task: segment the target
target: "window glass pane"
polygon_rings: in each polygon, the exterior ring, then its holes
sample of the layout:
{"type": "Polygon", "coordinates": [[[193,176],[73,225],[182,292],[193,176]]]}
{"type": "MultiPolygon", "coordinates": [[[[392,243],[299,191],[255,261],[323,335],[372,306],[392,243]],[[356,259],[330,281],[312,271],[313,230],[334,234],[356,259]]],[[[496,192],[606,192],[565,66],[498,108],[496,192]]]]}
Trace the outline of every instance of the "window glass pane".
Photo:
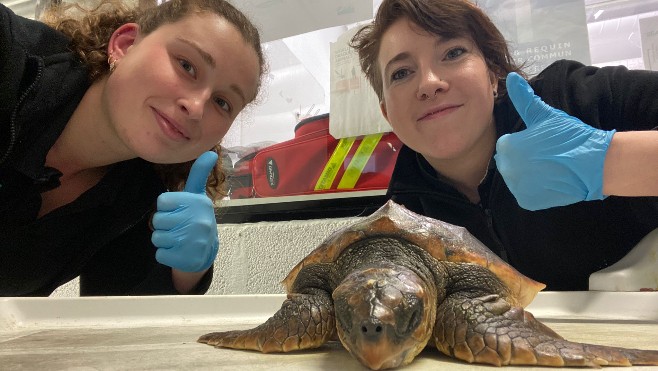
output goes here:
{"type": "MultiPolygon", "coordinates": [[[[526,72],[533,76],[557,59],[571,59],[598,66],[623,64],[633,69],[649,68],[645,62],[648,53],[653,53],[655,60],[658,49],[649,38],[656,38],[658,0],[551,0],[482,0],[474,2],[488,13],[508,40],[517,61],[526,63],[526,72]]],[[[305,190],[308,194],[304,198],[327,197],[326,193],[311,190],[325,166],[333,166],[331,159],[337,145],[328,143],[319,161],[310,149],[298,150],[294,133],[299,121],[303,123],[311,116],[330,114],[331,95],[329,78],[332,66],[329,50],[331,43],[336,41],[341,34],[365,22],[357,22],[269,42],[267,47],[272,63],[272,72],[263,95],[263,102],[244,114],[225,143],[228,148],[237,150],[230,155],[240,157],[239,151],[257,150],[261,144],[278,146],[285,142],[291,146],[281,151],[291,151],[282,155],[301,162],[294,167],[278,167],[278,177],[290,176],[299,182],[297,191],[305,190]]],[[[384,171],[377,185],[384,194],[389,167],[379,167],[373,171],[384,171]]],[[[349,166],[349,161],[338,162],[343,170],[349,166]]],[[[251,187],[251,197],[262,196],[251,187]]],[[[374,0],[373,15],[381,0],[374,0]]],[[[362,193],[354,192],[348,196],[363,197],[362,193]]],[[[267,171],[261,171],[258,176],[267,176],[267,171]]],[[[233,199],[247,196],[244,192],[233,199]]],[[[388,156],[386,160],[394,161],[394,156],[388,156]]],[[[238,171],[244,171],[244,167],[238,167],[238,171]]],[[[282,195],[286,195],[285,190],[281,189],[282,195]]],[[[342,138],[332,138],[338,142],[342,138]]],[[[322,152],[322,148],[313,149],[322,152]]]]}

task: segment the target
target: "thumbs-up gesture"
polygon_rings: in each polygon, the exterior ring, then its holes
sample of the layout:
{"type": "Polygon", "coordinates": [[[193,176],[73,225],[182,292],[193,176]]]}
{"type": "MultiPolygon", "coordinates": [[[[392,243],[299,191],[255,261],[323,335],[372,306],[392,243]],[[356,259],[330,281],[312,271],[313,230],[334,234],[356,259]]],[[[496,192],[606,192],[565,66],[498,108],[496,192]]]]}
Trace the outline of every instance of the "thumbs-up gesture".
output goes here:
{"type": "Polygon", "coordinates": [[[187,272],[198,272],[209,268],[214,262],[219,246],[216,220],[212,203],[205,191],[208,176],[217,161],[218,155],[213,152],[206,152],[197,159],[192,166],[183,192],[166,192],[160,195],[157,200],[157,212],[153,215],[152,223],[154,230],[151,239],[153,244],[157,247],[156,260],[162,264],[187,272]]]}
{"type": "Polygon", "coordinates": [[[514,106],[527,126],[525,130],[516,133],[503,135],[497,140],[495,160],[499,171],[521,207],[530,210],[536,210],[566,205],[586,200],[599,200],[607,197],[602,194],[604,160],[609,145],[615,131],[605,131],[591,127],[580,120],[546,104],[536,95],[526,80],[516,73],[509,73],[506,81],[507,91],[514,106]]]}

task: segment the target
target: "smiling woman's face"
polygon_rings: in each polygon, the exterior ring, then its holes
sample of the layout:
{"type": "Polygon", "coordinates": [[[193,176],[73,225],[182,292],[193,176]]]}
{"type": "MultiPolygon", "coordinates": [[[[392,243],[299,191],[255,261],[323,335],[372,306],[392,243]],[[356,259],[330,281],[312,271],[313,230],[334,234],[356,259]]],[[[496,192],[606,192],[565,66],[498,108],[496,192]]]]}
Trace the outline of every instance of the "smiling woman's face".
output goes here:
{"type": "Polygon", "coordinates": [[[409,147],[425,156],[431,163],[458,161],[466,159],[484,148],[490,149],[495,141],[495,129],[493,122],[494,90],[498,83],[488,68],[480,51],[472,40],[466,38],[444,39],[424,31],[403,17],[394,23],[383,35],[378,61],[383,83],[383,93],[382,112],[400,139],[409,147]]]}
{"type": "Polygon", "coordinates": [[[192,160],[211,148],[223,138],[237,115],[257,94],[260,72],[259,59],[253,47],[245,42],[238,30],[230,23],[217,15],[208,13],[191,14],[177,22],[163,25],[144,37],[138,36],[134,43],[117,62],[117,68],[108,79],[103,100],[103,107],[114,130],[130,152],[137,156],[156,163],[178,163],[192,160]]]}

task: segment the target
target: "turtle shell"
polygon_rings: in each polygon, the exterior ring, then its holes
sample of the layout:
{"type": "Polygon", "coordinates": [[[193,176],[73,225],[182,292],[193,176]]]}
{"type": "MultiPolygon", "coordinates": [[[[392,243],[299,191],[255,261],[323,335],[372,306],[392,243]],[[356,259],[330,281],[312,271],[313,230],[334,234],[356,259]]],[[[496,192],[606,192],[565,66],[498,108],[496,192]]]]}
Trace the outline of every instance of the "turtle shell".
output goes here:
{"type": "Polygon", "coordinates": [[[422,248],[439,261],[474,263],[486,268],[497,276],[510,290],[512,297],[509,298],[511,304],[525,307],[532,301],[538,292],[545,288],[545,285],[530,278],[519,272],[500,258],[462,227],[451,224],[417,214],[390,200],[386,204],[369,216],[345,228],[338,230],[325,239],[321,244],[294,267],[282,282],[289,293],[297,276],[302,268],[313,264],[334,262],[345,248],[362,239],[375,236],[390,236],[406,240],[422,248]]]}

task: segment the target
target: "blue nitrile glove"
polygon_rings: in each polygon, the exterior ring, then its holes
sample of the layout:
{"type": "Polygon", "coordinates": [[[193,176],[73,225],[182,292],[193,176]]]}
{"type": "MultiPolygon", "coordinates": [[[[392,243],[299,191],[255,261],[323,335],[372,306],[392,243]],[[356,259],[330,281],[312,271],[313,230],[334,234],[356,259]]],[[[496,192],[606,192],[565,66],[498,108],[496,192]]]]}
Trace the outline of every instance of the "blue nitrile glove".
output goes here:
{"type": "Polygon", "coordinates": [[[529,210],[536,210],[566,205],[586,200],[600,200],[606,197],[602,193],[604,159],[615,130],[605,131],[591,127],[580,120],[546,104],[536,95],[526,80],[516,73],[510,73],[507,77],[506,84],[509,96],[528,129],[515,133],[501,136],[497,142],[495,160],[498,168],[510,190],[516,198],[520,206],[529,210]]]}
{"type": "Polygon", "coordinates": [[[183,192],[166,192],[160,195],[157,200],[157,212],[153,215],[152,223],[154,230],[151,239],[152,243],[157,247],[156,260],[162,264],[187,272],[198,272],[209,268],[214,262],[219,246],[217,226],[212,202],[206,194],[205,189],[208,176],[218,158],[217,153],[209,151],[201,155],[192,166],[183,192]]]}

